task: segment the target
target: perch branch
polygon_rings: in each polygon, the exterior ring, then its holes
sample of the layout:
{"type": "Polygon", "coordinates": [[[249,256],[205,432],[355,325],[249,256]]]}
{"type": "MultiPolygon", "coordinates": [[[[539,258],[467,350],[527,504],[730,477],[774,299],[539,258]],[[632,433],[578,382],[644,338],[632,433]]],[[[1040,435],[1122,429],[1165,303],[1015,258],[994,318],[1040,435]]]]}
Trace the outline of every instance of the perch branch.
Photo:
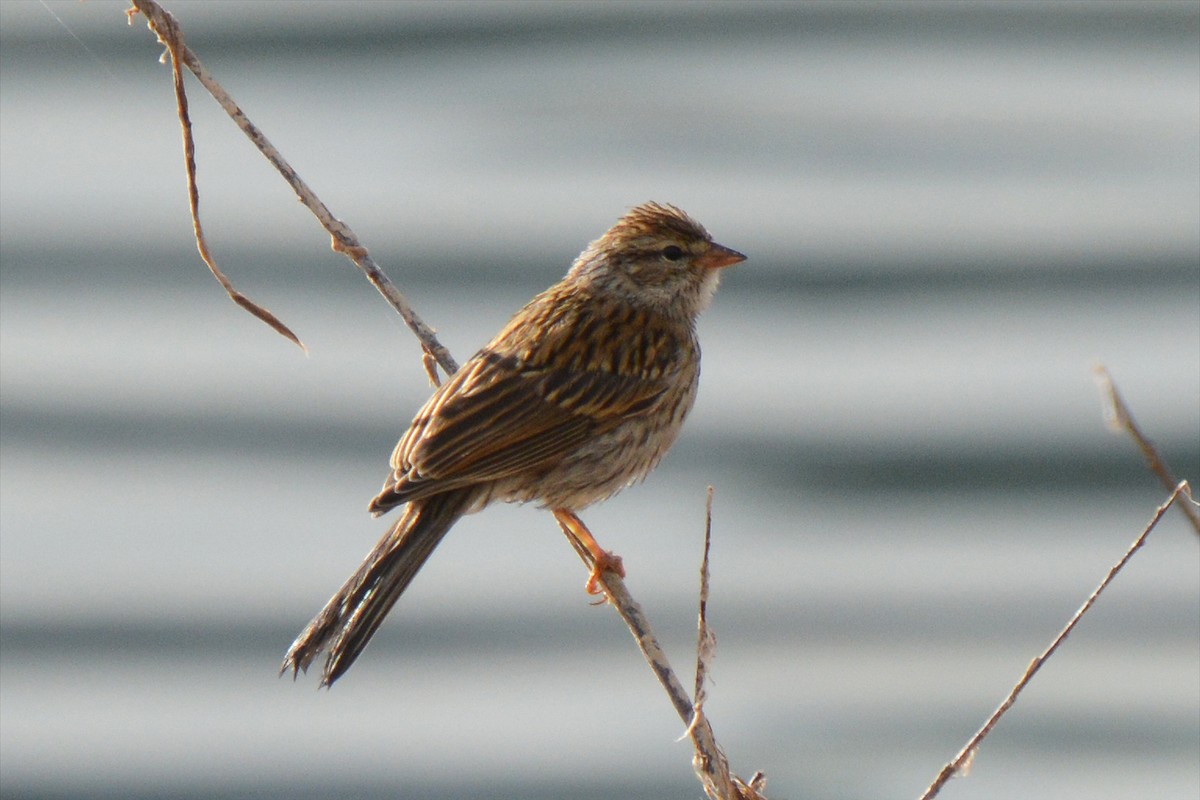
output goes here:
{"type": "MultiPolygon", "coordinates": [[[[684,735],[691,737],[694,749],[693,766],[710,800],[765,800],[761,792],[765,784],[765,776],[757,772],[748,783],[730,774],[726,757],[716,741],[711,725],[703,712],[703,684],[707,661],[711,658],[711,636],[707,626],[706,611],[708,580],[708,555],[711,532],[711,505],[712,491],[710,486],[708,493],[704,555],[701,578],[701,607],[697,651],[696,703],[689,697],[686,689],[672,668],[640,605],[630,595],[621,576],[611,570],[599,574],[597,582],[604,591],[607,601],[612,604],[627,625],[644,657],[666,692],[679,717],[688,726],[684,735]]],[[[596,563],[591,551],[578,540],[568,526],[560,522],[560,527],[590,572],[596,563]]]]}

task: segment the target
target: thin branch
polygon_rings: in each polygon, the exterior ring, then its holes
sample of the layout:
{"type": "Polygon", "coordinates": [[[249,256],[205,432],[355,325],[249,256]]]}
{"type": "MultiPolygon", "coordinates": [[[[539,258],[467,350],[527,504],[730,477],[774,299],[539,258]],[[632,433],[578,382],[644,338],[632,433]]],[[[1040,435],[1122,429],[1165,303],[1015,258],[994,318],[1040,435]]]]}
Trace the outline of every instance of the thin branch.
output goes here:
{"type": "MultiPolygon", "coordinates": [[[[1180,482],[1155,447],[1143,433],[1135,421],[1106,368],[1101,364],[1096,364],[1092,370],[1106,402],[1105,408],[1107,421],[1114,431],[1127,433],[1134,441],[1145,459],[1150,470],[1157,476],[1164,487],[1169,491],[1180,482]]],[[[1200,514],[1193,503],[1180,503],[1179,508],[1188,518],[1197,534],[1200,535],[1200,514]]]]}
{"type": "Polygon", "coordinates": [[[1182,495],[1188,503],[1193,502],[1188,484],[1184,481],[1175,486],[1167,500],[1157,508],[1149,523],[1121,558],[1117,561],[1097,587],[1045,650],[1031,662],[1023,675],[1004,700],[983,725],[968,741],[956,757],[943,768],[934,781],[921,796],[921,800],[929,800],[937,795],[945,784],[953,777],[967,774],[981,742],[991,731],[1000,719],[1014,704],[1019,694],[1044,664],[1063,642],[1083,616],[1134,554],[1145,542],[1148,535],[1168,509],[1182,495]]]}
{"type": "Polygon", "coordinates": [[[711,543],[713,487],[709,485],[706,492],[706,509],[704,547],[701,567],[697,640],[696,648],[697,652],[695,684],[693,695],[693,704],[698,709],[702,707],[705,699],[705,685],[708,664],[715,653],[715,636],[707,624],[707,606],[710,579],[709,560],[711,543]]]}
{"type": "MultiPolygon", "coordinates": [[[[195,145],[180,65],[181,51],[186,51],[180,27],[173,17],[155,6],[160,15],[149,17],[150,26],[162,44],[167,47],[172,67],[173,82],[182,134],[189,203],[195,241],[200,255],[214,277],[235,303],[290,340],[307,353],[307,349],[294,332],[269,310],[253,301],[236,289],[224,273],[220,270],[210,252],[199,217],[199,194],[196,176],[195,145]]],[[[132,8],[127,14],[132,22],[132,8]]]]}
{"type": "MultiPolygon", "coordinates": [[[[761,792],[765,787],[765,776],[759,771],[747,782],[730,774],[726,757],[716,741],[711,725],[702,710],[704,670],[698,667],[697,680],[697,703],[693,704],[684,686],[672,668],[640,605],[630,595],[621,576],[611,570],[598,575],[597,583],[603,588],[606,598],[626,623],[644,657],[666,692],[679,717],[688,726],[684,734],[692,739],[694,749],[693,766],[710,800],[765,800],[761,792]]],[[[710,486],[708,493],[705,545],[702,573],[700,639],[699,650],[703,651],[708,634],[705,608],[707,599],[708,554],[711,532],[711,503],[712,491],[710,486]]],[[[560,527],[590,572],[595,563],[591,552],[574,535],[567,525],[560,522],[560,527]]],[[[707,659],[707,655],[698,654],[698,659],[707,659]]]]}
{"type": "MultiPolygon", "coordinates": [[[[693,707],[687,691],[671,667],[640,605],[630,595],[621,576],[612,571],[604,571],[598,576],[597,583],[604,591],[607,601],[614,607],[625,622],[643,655],[661,683],[677,713],[685,724],[690,723],[693,713],[693,707]]],[[[559,526],[587,568],[592,571],[595,562],[591,553],[574,535],[566,525],[560,521],[559,526]]]]}
{"type": "Polygon", "coordinates": [[[693,701],[694,713],[686,734],[692,736],[694,748],[693,766],[710,800],[733,798],[739,800],[764,800],[766,777],[761,771],[755,773],[747,783],[730,771],[727,759],[717,743],[703,710],[706,694],[705,687],[709,665],[715,656],[716,639],[707,621],[707,609],[710,581],[709,559],[711,546],[713,487],[709,485],[706,492],[706,509],[704,547],[701,567],[696,654],[696,671],[693,701]]]}
{"type": "Polygon", "coordinates": [[[715,653],[715,637],[707,623],[707,603],[709,591],[709,560],[711,537],[713,488],[709,486],[706,493],[706,510],[704,547],[700,573],[699,608],[697,630],[695,679],[693,695],[693,714],[686,733],[692,737],[694,748],[693,767],[710,800],[721,800],[737,796],[726,757],[711,738],[711,726],[705,732],[706,718],[703,708],[706,697],[705,687],[708,665],[715,653]]]}
{"type": "MultiPolygon", "coordinates": [[[[438,340],[434,331],[417,315],[408,302],[373,259],[349,226],[335,217],[278,151],[210,74],[194,53],[185,45],[179,23],[154,0],[131,0],[133,7],[128,14],[139,12],[146,17],[150,28],[169,49],[173,63],[181,63],[188,68],[267,159],[290,185],[300,201],[312,212],[331,237],[333,249],[349,257],[401,317],[417,337],[424,353],[431,355],[448,375],[457,371],[457,364],[448,351],[438,340]]],[[[176,83],[182,96],[182,82],[178,77],[176,83]]]]}

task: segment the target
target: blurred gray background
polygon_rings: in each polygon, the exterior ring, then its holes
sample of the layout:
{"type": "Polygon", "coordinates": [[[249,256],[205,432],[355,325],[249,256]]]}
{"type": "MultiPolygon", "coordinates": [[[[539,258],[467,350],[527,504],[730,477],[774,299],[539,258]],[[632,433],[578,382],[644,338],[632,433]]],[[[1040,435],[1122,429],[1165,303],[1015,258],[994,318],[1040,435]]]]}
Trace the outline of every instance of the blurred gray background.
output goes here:
{"type": "MultiPolygon", "coordinates": [[[[772,799],[914,798],[966,740],[1134,538],[1164,495],[1128,441],[1105,430],[1090,365],[1107,364],[1145,429],[1186,478],[1200,479],[1200,11],[1197,3],[172,3],[192,47],[340,218],[349,222],[454,353],[465,359],[629,206],[650,199],[679,204],[750,260],[730,271],[700,330],[706,352],[701,399],[677,449],[649,481],[584,514],[604,544],[624,556],[630,583],[689,681],[706,484],[716,486],[711,617],[719,641],[708,712],[737,772],[767,771],[772,799]]],[[[442,546],[357,666],[330,692],[275,677],[284,649],[387,526],[366,514],[395,440],[428,391],[413,338],[213,102],[189,78],[205,222],[216,257],[239,287],[280,315],[312,348],[308,357],[232,305],[199,262],[191,238],[169,71],[141,18],[127,28],[121,2],[0,2],[1,348],[0,789],[6,798],[699,798],[681,725],[611,609],[588,607],[582,567],[548,517],[532,508],[498,507],[464,521],[442,546]]],[[[1172,513],[986,743],[971,774],[942,793],[948,799],[1195,798],[1200,790],[1200,563],[1196,536],[1172,513]]]]}

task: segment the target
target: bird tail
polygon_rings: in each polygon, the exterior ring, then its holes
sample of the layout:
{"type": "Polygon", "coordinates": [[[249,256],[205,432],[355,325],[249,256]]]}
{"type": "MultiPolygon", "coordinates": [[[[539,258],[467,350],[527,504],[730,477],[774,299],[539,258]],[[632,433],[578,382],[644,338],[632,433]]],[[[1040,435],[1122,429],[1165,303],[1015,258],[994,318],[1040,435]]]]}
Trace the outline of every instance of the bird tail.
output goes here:
{"type": "Polygon", "coordinates": [[[469,492],[460,490],[443,493],[410,502],[399,519],[368,555],[362,564],[295,640],[286,654],[279,674],[292,671],[294,678],[324,649],[328,651],[320,685],[328,687],[350,667],[366,646],[388,612],[452,526],[466,510],[470,499],[469,492]]]}

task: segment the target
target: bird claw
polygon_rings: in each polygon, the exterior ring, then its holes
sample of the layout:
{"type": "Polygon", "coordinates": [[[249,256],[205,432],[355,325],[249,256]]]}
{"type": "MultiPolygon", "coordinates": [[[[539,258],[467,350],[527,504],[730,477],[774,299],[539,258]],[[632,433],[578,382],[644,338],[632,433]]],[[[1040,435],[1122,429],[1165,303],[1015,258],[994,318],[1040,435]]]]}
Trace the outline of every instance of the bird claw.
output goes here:
{"type": "Polygon", "coordinates": [[[605,571],[612,571],[623,579],[626,575],[621,557],[608,551],[600,550],[592,567],[585,589],[589,595],[601,595],[605,593],[602,576],[605,571]]]}

